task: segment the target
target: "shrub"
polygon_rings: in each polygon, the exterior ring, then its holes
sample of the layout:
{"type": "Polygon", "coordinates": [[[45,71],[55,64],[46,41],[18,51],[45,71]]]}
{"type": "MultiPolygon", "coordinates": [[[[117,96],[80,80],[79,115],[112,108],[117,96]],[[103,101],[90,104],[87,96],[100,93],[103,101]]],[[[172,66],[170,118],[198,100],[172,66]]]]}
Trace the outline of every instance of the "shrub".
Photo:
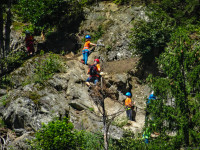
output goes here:
{"type": "Polygon", "coordinates": [[[56,120],[48,123],[48,125],[44,125],[44,123],[42,127],[35,135],[35,139],[30,142],[31,144],[31,148],[35,150],[64,150],[69,149],[73,150],[78,149],[83,149],[84,144],[85,142],[83,136],[84,138],[84,132],[82,131],[77,131],[73,129],[74,127],[72,123],[71,122],[70,123],[68,118],[64,118],[63,120],[56,120]]]}
{"type": "MultiPolygon", "coordinates": [[[[22,84],[25,85],[31,83],[42,83],[46,80],[47,80],[53,76],[54,74],[58,72],[62,72],[63,66],[61,61],[59,55],[51,53],[48,54],[42,58],[42,56],[36,63],[35,61],[35,66],[34,75],[32,77],[28,77],[26,81],[22,84]]],[[[41,51],[41,55],[43,55],[43,53],[45,52],[41,51]]]]}
{"type": "Polygon", "coordinates": [[[148,22],[144,20],[135,21],[133,25],[135,27],[132,29],[131,38],[131,48],[134,48],[135,50],[134,52],[142,57],[142,62],[146,62],[148,63],[153,61],[155,57],[158,57],[160,53],[164,51],[164,49],[166,46],[167,42],[169,42],[170,34],[173,30],[174,27],[173,20],[167,16],[164,12],[160,12],[158,13],[154,13],[148,14],[149,20],[148,22]]]}

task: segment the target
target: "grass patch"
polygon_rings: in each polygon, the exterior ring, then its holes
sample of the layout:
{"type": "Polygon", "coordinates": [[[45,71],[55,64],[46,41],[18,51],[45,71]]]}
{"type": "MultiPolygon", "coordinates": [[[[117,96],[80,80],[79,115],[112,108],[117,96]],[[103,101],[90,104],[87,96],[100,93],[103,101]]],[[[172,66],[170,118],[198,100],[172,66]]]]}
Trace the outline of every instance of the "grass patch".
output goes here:
{"type": "MultiPolygon", "coordinates": [[[[34,74],[32,76],[28,76],[23,85],[24,86],[31,83],[36,83],[43,84],[44,82],[45,81],[49,79],[56,73],[63,72],[64,70],[63,64],[59,55],[57,54],[50,53],[45,55],[36,62],[35,62],[34,66],[35,66],[34,74]]],[[[41,52],[41,55],[45,54],[43,53],[45,52],[41,52]]]]}
{"type": "Polygon", "coordinates": [[[90,113],[91,112],[94,112],[94,108],[89,108],[90,113]]]}
{"type": "Polygon", "coordinates": [[[98,31],[93,31],[95,32],[91,34],[92,36],[92,41],[96,43],[98,39],[100,39],[105,32],[102,27],[101,25],[100,25],[97,30],[98,31]]]}
{"type": "Polygon", "coordinates": [[[122,119],[118,119],[112,122],[112,125],[117,126],[121,128],[127,124],[128,123],[128,119],[126,117],[122,119]]]}
{"type": "Polygon", "coordinates": [[[8,104],[9,104],[11,100],[7,98],[9,97],[6,95],[2,96],[2,98],[0,100],[0,105],[6,107],[7,105],[8,104]]]}
{"type": "Polygon", "coordinates": [[[13,30],[16,31],[23,31],[23,29],[25,25],[26,24],[24,24],[20,22],[15,21],[15,22],[12,23],[13,27],[13,30]]]}
{"type": "Polygon", "coordinates": [[[2,119],[1,117],[0,120],[0,128],[1,128],[5,127],[5,123],[2,119]]]}

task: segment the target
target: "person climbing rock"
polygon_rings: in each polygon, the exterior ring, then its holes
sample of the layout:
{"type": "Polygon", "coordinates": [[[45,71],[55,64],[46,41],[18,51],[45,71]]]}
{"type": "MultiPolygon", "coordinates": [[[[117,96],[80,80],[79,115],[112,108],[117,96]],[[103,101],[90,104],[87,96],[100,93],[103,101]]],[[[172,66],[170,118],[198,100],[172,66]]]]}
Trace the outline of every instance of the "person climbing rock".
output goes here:
{"type": "Polygon", "coordinates": [[[153,90],[151,94],[150,94],[146,103],[147,104],[146,111],[146,115],[145,120],[149,119],[153,120],[153,116],[150,114],[149,109],[149,104],[150,104],[152,100],[156,100],[156,95],[155,97],[154,92],[153,90]]]}
{"type": "Polygon", "coordinates": [[[99,59],[94,59],[94,64],[90,66],[89,71],[88,69],[88,74],[91,75],[87,78],[86,83],[86,85],[90,87],[91,86],[90,82],[93,82],[96,86],[96,84],[99,80],[100,76],[100,64],[98,63],[100,63],[99,59]]]}
{"type": "Polygon", "coordinates": [[[28,55],[33,55],[35,53],[34,44],[35,41],[33,36],[31,34],[29,30],[26,30],[25,34],[26,34],[25,40],[26,44],[26,48],[27,48],[28,55]]]}
{"type": "Polygon", "coordinates": [[[99,77],[99,75],[101,70],[100,67],[100,62],[98,58],[96,58],[95,60],[94,58],[94,63],[96,63],[97,71],[99,77]]]}
{"type": "Polygon", "coordinates": [[[133,121],[132,114],[132,106],[135,105],[135,102],[132,103],[131,96],[132,96],[130,92],[128,92],[124,95],[126,95],[125,103],[127,118],[132,121],[133,121]]]}
{"type": "Polygon", "coordinates": [[[88,58],[90,51],[90,47],[92,46],[96,46],[98,45],[90,42],[91,38],[91,36],[90,35],[86,35],[85,37],[86,41],[84,45],[84,47],[82,51],[83,57],[82,61],[86,66],[87,64],[88,58]]]}
{"type": "Polygon", "coordinates": [[[149,96],[147,103],[148,104],[150,104],[151,100],[156,100],[156,95],[155,97],[154,92],[152,92],[149,96]]]}

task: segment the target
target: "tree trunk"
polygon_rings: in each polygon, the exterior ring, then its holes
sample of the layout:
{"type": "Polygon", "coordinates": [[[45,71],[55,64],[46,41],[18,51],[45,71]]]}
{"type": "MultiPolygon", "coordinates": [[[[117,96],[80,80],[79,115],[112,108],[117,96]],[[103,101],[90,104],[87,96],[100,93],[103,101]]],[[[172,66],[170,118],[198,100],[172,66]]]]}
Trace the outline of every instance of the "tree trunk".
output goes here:
{"type": "Polygon", "coordinates": [[[3,5],[1,1],[0,4],[0,58],[4,57],[3,56],[4,48],[3,33],[3,22],[4,24],[3,17],[3,5]]]}
{"type": "Polygon", "coordinates": [[[11,24],[11,16],[12,18],[11,11],[11,0],[8,0],[8,4],[7,2],[8,7],[7,14],[7,18],[5,28],[5,46],[6,56],[10,51],[10,38],[11,28],[10,30],[11,24]]]}
{"type": "Polygon", "coordinates": [[[107,132],[107,128],[106,117],[106,113],[105,108],[104,101],[103,99],[102,106],[103,114],[103,118],[104,132],[104,146],[105,150],[108,150],[108,143],[107,132]]]}
{"type": "Polygon", "coordinates": [[[182,69],[181,67],[182,78],[183,82],[181,82],[181,88],[183,92],[184,95],[183,100],[183,104],[181,105],[182,107],[182,114],[185,116],[182,116],[188,119],[184,121],[186,121],[183,128],[184,139],[186,146],[189,146],[189,127],[188,129],[190,120],[189,117],[189,109],[188,98],[187,100],[188,95],[186,89],[186,79],[185,74],[186,74],[185,72],[186,68],[184,66],[184,52],[182,52],[181,59],[181,63],[182,69]]]}
{"type": "MultiPolygon", "coordinates": [[[[3,31],[3,23],[4,25],[3,16],[3,5],[1,0],[0,3],[0,59],[1,61],[4,56],[4,46],[3,31]]],[[[3,65],[0,61],[0,70],[1,68],[0,73],[0,77],[3,73],[3,65]]],[[[2,84],[1,80],[0,78],[0,81],[2,84]]]]}
{"type": "MultiPolygon", "coordinates": [[[[107,127],[108,129],[106,121],[107,120],[106,115],[105,105],[104,100],[105,99],[104,95],[103,95],[102,104],[102,112],[103,118],[104,132],[104,149],[107,150],[108,150],[108,139],[107,134],[108,130],[107,127]]],[[[103,81],[101,76],[101,90],[103,90],[103,81]]],[[[103,91],[101,91],[102,95],[103,93],[103,91]]]]}

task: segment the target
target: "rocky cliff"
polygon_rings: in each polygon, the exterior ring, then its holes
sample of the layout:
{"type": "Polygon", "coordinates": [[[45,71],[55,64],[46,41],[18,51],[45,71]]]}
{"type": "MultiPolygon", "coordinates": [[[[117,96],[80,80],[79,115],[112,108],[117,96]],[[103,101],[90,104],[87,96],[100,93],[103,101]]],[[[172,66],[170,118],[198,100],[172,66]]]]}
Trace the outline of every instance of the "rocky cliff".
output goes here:
{"type": "MultiPolygon", "coordinates": [[[[15,147],[15,149],[29,149],[25,142],[26,139],[31,139],[34,132],[41,128],[41,123],[47,123],[55,118],[60,118],[67,116],[74,125],[76,129],[82,129],[95,132],[103,130],[102,114],[97,104],[98,90],[103,86],[105,91],[103,96],[107,115],[111,121],[111,125],[109,128],[109,135],[113,138],[118,139],[122,137],[124,129],[128,129],[133,131],[136,134],[141,132],[144,125],[145,113],[145,98],[149,95],[150,91],[149,87],[141,82],[136,76],[134,76],[139,58],[135,56],[131,57],[132,53],[128,48],[129,41],[128,37],[132,26],[131,21],[138,17],[144,17],[144,13],[142,8],[132,7],[118,6],[114,4],[102,2],[97,6],[85,10],[86,16],[86,20],[81,24],[78,35],[81,39],[86,34],[99,30],[99,26],[103,31],[101,36],[97,42],[103,43],[107,46],[104,48],[97,48],[89,57],[89,64],[93,63],[94,57],[98,56],[100,59],[103,73],[102,80],[98,85],[98,88],[94,87],[90,89],[84,84],[87,77],[88,66],[84,65],[80,62],[82,56],[78,54],[76,55],[67,55],[62,57],[62,62],[64,66],[62,73],[56,73],[53,77],[42,84],[34,83],[24,85],[24,81],[34,73],[35,66],[33,64],[38,61],[40,56],[36,56],[26,61],[22,66],[11,73],[14,86],[14,88],[6,91],[4,89],[1,93],[1,102],[7,102],[1,105],[0,115],[8,129],[13,130],[15,134],[10,135],[5,138],[8,142],[8,147],[15,147]],[[123,101],[125,98],[124,94],[128,91],[131,91],[136,105],[134,109],[134,115],[135,121],[127,121],[123,101]]],[[[49,57],[47,53],[45,57],[49,57]]]]}

